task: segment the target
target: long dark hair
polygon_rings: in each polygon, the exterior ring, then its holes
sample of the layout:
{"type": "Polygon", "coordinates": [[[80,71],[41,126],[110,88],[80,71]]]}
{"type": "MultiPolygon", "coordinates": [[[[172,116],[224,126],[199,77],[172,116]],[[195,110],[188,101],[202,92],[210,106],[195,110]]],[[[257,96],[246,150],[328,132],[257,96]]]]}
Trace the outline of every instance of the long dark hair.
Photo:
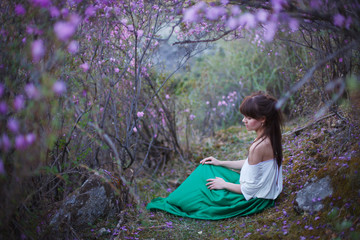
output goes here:
{"type": "Polygon", "coordinates": [[[259,120],[265,116],[265,121],[263,126],[264,130],[260,138],[262,141],[266,138],[270,139],[273,151],[273,153],[279,167],[281,166],[283,154],[282,153],[282,139],[281,128],[283,121],[283,117],[281,111],[275,107],[277,102],[277,100],[272,96],[259,91],[252,94],[244,99],[240,107],[240,112],[245,116],[253,118],[259,120]]]}

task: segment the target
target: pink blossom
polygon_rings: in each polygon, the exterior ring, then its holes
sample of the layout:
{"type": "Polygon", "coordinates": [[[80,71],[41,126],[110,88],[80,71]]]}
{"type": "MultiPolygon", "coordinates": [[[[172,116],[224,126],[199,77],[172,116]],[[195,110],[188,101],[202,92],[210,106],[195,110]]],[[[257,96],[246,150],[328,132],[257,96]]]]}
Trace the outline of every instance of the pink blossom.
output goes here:
{"type": "Polygon", "coordinates": [[[87,72],[89,70],[89,66],[87,62],[86,62],[82,64],[81,63],[80,68],[82,68],[84,72],[87,72]]]}
{"type": "Polygon", "coordinates": [[[288,5],[287,4],[286,0],[271,0],[272,5],[272,9],[273,8],[275,12],[279,12],[283,7],[284,5],[288,5]]]}
{"type": "Polygon", "coordinates": [[[40,39],[33,41],[31,45],[33,61],[35,62],[39,62],[43,57],[45,54],[45,49],[43,41],[40,39]]]}
{"type": "Polygon", "coordinates": [[[170,97],[167,93],[165,97],[166,99],[170,99],[170,97]]]}
{"type": "Polygon", "coordinates": [[[36,139],[36,135],[34,133],[30,133],[26,135],[25,138],[26,142],[28,145],[32,145],[34,143],[36,139]]]}
{"type": "Polygon", "coordinates": [[[55,94],[59,96],[66,92],[66,85],[63,81],[59,80],[57,81],[53,84],[53,85],[52,89],[55,94]]]}
{"type": "Polygon", "coordinates": [[[114,71],[117,73],[120,71],[119,68],[115,68],[114,71]]]}
{"type": "Polygon", "coordinates": [[[297,31],[299,26],[299,23],[297,19],[295,19],[291,18],[289,21],[289,23],[288,23],[291,30],[293,31],[297,31]]]}
{"type": "Polygon", "coordinates": [[[320,9],[322,3],[321,0],[311,0],[310,5],[310,7],[316,9],[320,9]]]}
{"type": "Polygon", "coordinates": [[[64,18],[66,18],[67,17],[69,13],[69,9],[65,8],[62,8],[64,9],[61,9],[61,13],[64,18]]]}
{"type": "Polygon", "coordinates": [[[122,18],[120,22],[124,25],[126,25],[128,21],[128,20],[124,18],[123,20],[122,18]]]}
{"type": "Polygon", "coordinates": [[[67,48],[69,53],[74,54],[76,54],[77,53],[79,49],[79,45],[77,41],[74,40],[70,42],[67,48]]]}
{"type": "Polygon", "coordinates": [[[1,145],[1,149],[5,152],[7,152],[11,147],[11,143],[9,137],[5,134],[3,134],[0,140],[2,141],[0,141],[1,145]]]}
{"type": "Polygon", "coordinates": [[[76,30],[76,28],[74,24],[69,22],[60,21],[56,23],[55,22],[54,29],[55,33],[59,40],[64,41],[64,42],[69,40],[74,34],[76,30]]]}
{"type": "Polygon", "coordinates": [[[275,22],[271,21],[265,25],[264,38],[265,41],[270,42],[272,41],[274,37],[277,30],[277,24],[275,22]]]}
{"type": "Polygon", "coordinates": [[[17,6],[16,4],[15,11],[16,15],[23,16],[21,15],[25,15],[26,11],[22,4],[18,4],[17,6]]]}
{"type": "Polygon", "coordinates": [[[226,13],[226,12],[225,8],[221,7],[210,7],[206,9],[206,15],[204,16],[210,20],[216,20],[220,17],[226,13]]]}
{"type": "Polygon", "coordinates": [[[196,116],[192,114],[189,116],[189,118],[192,122],[194,120],[196,116]]]}
{"type": "Polygon", "coordinates": [[[263,9],[260,9],[256,14],[256,19],[260,22],[264,22],[266,21],[268,16],[268,12],[263,9]]]}
{"type": "Polygon", "coordinates": [[[253,14],[249,13],[246,13],[242,15],[239,18],[239,24],[242,26],[246,27],[248,29],[254,28],[256,25],[256,20],[253,14]]]}
{"type": "Polygon", "coordinates": [[[239,6],[236,5],[232,7],[231,10],[232,15],[235,16],[239,15],[241,12],[241,8],[240,10],[239,6]]]}
{"type": "Polygon", "coordinates": [[[209,105],[211,103],[208,101],[206,101],[206,104],[209,105]]]}
{"type": "Polygon", "coordinates": [[[199,19],[198,12],[197,14],[197,9],[193,7],[189,8],[188,8],[184,11],[184,15],[183,20],[185,22],[189,22],[189,23],[193,22],[197,22],[199,19]]]}
{"type": "Polygon", "coordinates": [[[50,16],[54,18],[58,18],[60,15],[60,11],[54,6],[52,6],[49,8],[50,16]]]}
{"type": "Polygon", "coordinates": [[[227,27],[231,29],[232,30],[236,29],[239,25],[238,20],[236,18],[232,17],[230,17],[227,22],[227,27]]]}
{"type": "Polygon", "coordinates": [[[41,30],[35,26],[27,25],[26,28],[26,32],[29,34],[41,35],[43,34],[43,30],[41,30]]]}
{"type": "Polygon", "coordinates": [[[11,132],[16,133],[19,131],[19,124],[17,120],[13,118],[10,118],[7,123],[7,127],[11,132]]]}
{"type": "Polygon", "coordinates": [[[30,26],[26,26],[26,32],[29,34],[33,34],[34,32],[34,27],[30,26]]]}
{"type": "Polygon", "coordinates": [[[25,86],[25,91],[27,95],[30,99],[38,99],[40,96],[40,94],[38,90],[35,86],[34,84],[30,83],[25,86]]]}
{"type": "Polygon", "coordinates": [[[199,2],[193,6],[184,10],[184,16],[183,21],[185,22],[189,22],[189,23],[193,22],[197,22],[200,18],[200,11],[202,11],[206,8],[206,4],[203,2],[199,2]]]}
{"type": "Polygon", "coordinates": [[[142,117],[144,116],[144,113],[142,112],[137,112],[137,117],[141,118],[142,117]]]}
{"type": "Polygon", "coordinates": [[[135,126],[133,129],[134,132],[137,132],[137,128],[135,126]]]}
{"type": "Polygon", "coordinates": [[[6,115],[8,110],[8,106],[5,101],[1,101],[0,104],[0,113],[4,115],[6,115]]]}
{"type": "Polygon", "coordinates": [[[137,36],[139,37],[143,36],[143,33],[144,31],[140,29],[141,30],[137,30],[137,36]]]}
{"type": "Polygon", "coordinates": [[[19,150],[24,150],[26,149],[28,145],[24,136],[22,135],[18,135],[17,137],[16,135],[15,142],[15,148],[19,150]]]}
{"type": "Polygon", "coordinates": [[[31,0],[31,1],[34,6],[41,7],[45,8],[50,6],[51,4],[51,0],[31,0]]]}
{"type": "Polygon", "coordinates": [[[89,6],[85,11],[85,15],[88,17],[94,16],[96,13],[97,8],[93,6],[89,6]]]}
{"type": "Polygon", "coordinates": [[[335,26],[342,27],[344,26],[345,22],[345,17],[342,15],[338,13],[339,14],[334,15],[333,21],[335,26]]]}
{"type": "Polygon", "coordinates": [[[71,14],[69,18],[69,22],[73,24],[75,28],[81,23],[82,19],[78,14],[71,14]]]}
{"type": "Polygon", "coordinates": [[[15,110],[18,111],[22,109],[24,107],[25,103],[24,97],[23,95],[19,95],[15,97],[13,104],[15,110]]]}

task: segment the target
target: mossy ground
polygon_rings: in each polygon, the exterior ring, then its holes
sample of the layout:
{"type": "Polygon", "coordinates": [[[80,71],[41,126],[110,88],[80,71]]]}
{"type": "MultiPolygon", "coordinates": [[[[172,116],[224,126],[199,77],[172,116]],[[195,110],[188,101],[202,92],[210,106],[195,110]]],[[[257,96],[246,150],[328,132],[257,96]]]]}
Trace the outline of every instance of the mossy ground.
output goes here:
{"type": "Polygon", "coordinates": [[[163,172],[153,176],[144,173],[143,177],[136,180],[141,203],[137,207],[129,206],[124,212],[124,221],[115,233],[116,220],[106,226],[110,233],[99,238],[99,225],[92,227],[93,231],[88,232],[87,239],[95,238],[108,239],[206,239],[354,239],[360,239],[360,178],[359,135],[358,128],[333,116],[316,123],[302,131],[294,133],[294,124],[287,125],[284,130],[284,160],[283,164],[284,184],[284,189],[277,200],[275,207],[255,215],[215,221],[208,221],[177,217],[164,212],[150,212],[145,209],[147,203],[156,197],[165,197],[179,185],[196,167],[201,159],[211,155],[223,160],[242,159],[246,157],[248,148],[255,136],[240,127],[233,127],[217,132],[215,137],[204,139],[199,145],[193,146],[191,161],[185,163],[179,160],[173,161],[166,166],[163,172]],[[331,177],[334,191],[331,197],[321,200],[325,207],[318,213],[298,213],[293,209],[296,194],[308,182],[328,175],[331,177]]]}

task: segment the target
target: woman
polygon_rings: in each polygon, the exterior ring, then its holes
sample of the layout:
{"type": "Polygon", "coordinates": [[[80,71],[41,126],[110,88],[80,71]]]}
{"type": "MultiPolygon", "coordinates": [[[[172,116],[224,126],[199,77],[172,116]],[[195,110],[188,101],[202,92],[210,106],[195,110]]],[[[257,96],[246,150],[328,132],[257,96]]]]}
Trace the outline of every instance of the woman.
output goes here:
{"type": "Polygon", "coordinates": [[[281,135],[282,113],[275,107],[277,100],[273,97],[261,92],[257,92],[245,98],[240,107],[240,111],[244,116],[243,121],[248,131],[256,131],[257,136],[250,147],[247,160],[233,161],[220,161],[213,157],[209,157],[200,161],[200,165],[195,170],[177,189],[166,198],[156,198],[146,206],[150,210],[156,209],[165,211],[180,216],[200,219],[215,220],[227,218],[239,215],[244,216],[260,212],[267,208],[274,206],[275,200],[282,190],[282,154],[281,135]],[[236,172],[229,169],[241,169],[240,175],[236,172]]]}

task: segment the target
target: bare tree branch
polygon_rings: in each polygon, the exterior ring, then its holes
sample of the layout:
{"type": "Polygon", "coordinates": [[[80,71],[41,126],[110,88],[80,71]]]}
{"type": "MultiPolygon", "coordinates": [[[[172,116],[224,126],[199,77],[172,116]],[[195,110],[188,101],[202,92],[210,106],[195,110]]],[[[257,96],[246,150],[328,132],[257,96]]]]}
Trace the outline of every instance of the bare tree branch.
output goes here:
{"type": "Polygon", "coordinates": [[[309,69],[302,79],[298,82],[288,91],[285,94],[282,98],[280,98],[276,105],[277,108],[281,108],[285,103],[292,95],[294,93],[300,89],[304,84],[310,80],[316,70],[322,66],[326,63],[339,55],[352,49],[358,45],[359,40],[355,40],[350,43],[342,48],[338,49],[337,51],[331,54],[330,54],[323,59],[317,62],[313,67],[309,69]]]}

